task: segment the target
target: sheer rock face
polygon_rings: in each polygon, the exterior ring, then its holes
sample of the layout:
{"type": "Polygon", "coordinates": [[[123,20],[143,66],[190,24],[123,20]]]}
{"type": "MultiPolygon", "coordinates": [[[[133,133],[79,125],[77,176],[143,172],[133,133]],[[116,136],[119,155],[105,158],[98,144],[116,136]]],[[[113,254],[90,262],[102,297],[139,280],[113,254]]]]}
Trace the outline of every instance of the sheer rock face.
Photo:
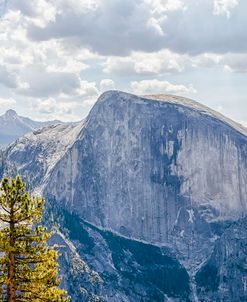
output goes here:
{"type": "Polygon", "coordinates": [[[73,145],[65,154],[53,171],[45,192],[54,196],[61,205],[68,207],[93,224],[115,231],[127,237],[139,239],[159,245],[168,244],[175,245],[186,258],[206,257],[216,238],[215,222],[238,219],[246,214],[247,200],[247,160],[247,141],[246,136],[214,116],[211,112],[179,104],[164,100],[152,100],[118,92],[111,92],[103,95],[93,108],[84,126],[73,145]]]}
{"type": "Polygon", "coordinates": [[[191,302],[190,278],[186,270],[177,259],[175,254],[171,252],[169,248],[162,248],[149,244],[138,241],[125,238],[111,232],[100,229],[78,218],[76,214],[71,214],[67,211],[63,209],[63,227],[65,227],[68,235],[73,241],[73,245],[69,240],[65,240],[63,235],[59,234],[53,238],[53,242],[62,246],[60,261],[62,269],[63,285],[69,291],[72,296],[72,301],[80,302],[85,301],[95,301],[95,300],[86,299],[86,294],[77,290],[84,286],[89,292],[93,292],[99,296],[104,297],[104,301],[119,302],[133,302],[144,301],[149,302],[158,301],[162,302],[175,301],[191,302]],[[85,260],[93,270],[98,272],[103,281],[93,285],[88,282],[87,273],[83,272],[83,262],[81,258],[85,260]]]}
{"type": "MultiPolygon", "coordinates": [[[[114,267],[117,280],[125,280],[126,274],[125,269],[134,274],[132,262],[138,252],[127,247],[131,269],[120,267],[110,258],[117,252],[125,258],[125,243],[139,241],[159,247],[164,246],[169,249],[189,274],[190,290],[183,292],[183,296],[192,301],[207,301],[205,297],[214,297],[215,301],[241,301],[239,296],[247,298],[247,279],[244,261],[240,263],[233,262],[237,252],[245,241],[245,237],[235,240],[234,234],[244,234],[242,224],[237,221],[246,216],[247,206],[247,141],[246,130],[209,109],[195,102],[183,98],[168,96],[158,96],[140,97],[120,92],[107,92],[100,97],[83,124],[75,126],[64,125],[51,128],[29,136],[12,145],[4,154],[4,165],[1,170],[34,176],[29,179],[33,188],[55,202],[57,207],[76,214],[77,218],[71,222],[71,241],[79,243],[72,234],[81,219],[102,230],[99,234],[89,230],[89,236],[96,244],[94,257],[90,253],[92,247],[78,246],[78,251],[96,271],[104,272],[106,268],[114,267]],[[119,241],[125,242],[120,250],[116,243],[110,245],[107,235],[109,231],[114,232],[119,241]],[[102,253],[106,255],[103,271],[98,265],[97,259],[102,253]],[[240,280],[238,284],[230,284],[235,275],[240,280]],[[223,294],[222,287],[229,291],[230,295],[223,294]],[[228,254],[229,245],[235,252],[228,254]],[[226,259],[231,263],[233,268],[226,265],[226,259]],[[230,231],[236,223],[236,231],[230,231]],[[104,236],[97,245],[95,241],[104,236]],[[241,293],[236,292],[241,286],[241,293]],[[224,275],[224,279],[216,279],[224,275]]],[[[119,301],[140,301],[131,292],[134,288],[123,295],[118,283],[115,288],[119,295],[119,301]]],[[[175,297],[180,301],[186,300],[177,294],[165,290],[158,301],[164,301],[165,297],[175,297]]],[[[143,283],[140,292],[145,292],[148,301],[152,301],[151,294],[144,291],[143,283]]],[[[109,281],[115,278],[108,272],[105,277],[109,281]]],[[[106,296],[115,289],[108,289],[104,292],[106,296]]],[[[110,295],[108,301],[115,301],[110,295]]],[[[160,263],[153,263],[155,268],[160,263]]],[[[163,272],[170,273],[165,268],[163,272]]]]}
{"type": "Polygon", "coordinates": [[[247,227],[247,219],[245,218],[232,224],[224,233],[216,243],[213,252],[209,258],[201,267],[198,271],[195,278],[197,285],[197,289],[199,301],[214,301],[218,302],[225,301],[246,301],[247,297],[247,237],[246,233],[247,227]]]}

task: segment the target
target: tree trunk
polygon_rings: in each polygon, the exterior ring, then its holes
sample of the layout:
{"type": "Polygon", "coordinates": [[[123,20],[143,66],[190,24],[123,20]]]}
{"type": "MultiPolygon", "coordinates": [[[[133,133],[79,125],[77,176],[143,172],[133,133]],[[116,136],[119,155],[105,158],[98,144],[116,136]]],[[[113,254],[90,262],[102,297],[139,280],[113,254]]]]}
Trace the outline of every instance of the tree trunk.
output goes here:
{"type": "Polygon", "coordinates": [[[8,298],[8,302],[15,302],[16,300],[16,296],[15,279],[15,257],[13,252],[10,252],[9,255],[9,261],[8,276],[9,282],[7,292],[8,298]]]}
{"type": "MultiPolygon", "coordinates": [[[[9,259],[8,274],[8,278],[9,282],[7,288],[7,301],[10,302],[16,302],[16,282],[15,277],[16,279],[15,272],[15,255],[14,251],[10,251],[9,254],[9,259]]],[[[15,233],[14,235],[15,228],[13,214],[13,209],[11,209],[10,220],[10,247],[14,249],[15,247],[15,233]]]]}

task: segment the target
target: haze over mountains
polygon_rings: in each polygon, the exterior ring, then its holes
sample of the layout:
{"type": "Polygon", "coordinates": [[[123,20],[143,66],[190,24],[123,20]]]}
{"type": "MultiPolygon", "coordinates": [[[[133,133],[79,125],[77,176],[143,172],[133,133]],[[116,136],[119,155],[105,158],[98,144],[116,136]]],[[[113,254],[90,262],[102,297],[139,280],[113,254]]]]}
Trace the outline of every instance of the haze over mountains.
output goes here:
{"type": "Polygon", "coordinates": [[[79,264],[84,260],[103,278],[103,284],[93,287],[95,293],[104,297],[106,301],[114,302],[193,301],[237,302],[247,300],[247,161],[247,140],[246,129],[217,113],[193,101],[178,97],[165,95],[141,97],[117,91],[108,91],[100,97],[85,120],[79,124],[65,125],[53,125],[26,135],[8,147],[2,155],[0,171],[2,175],[20,174],[28,183],[33,192],[45,195],[49,206],[49,216],[59,229],[54,240],[62,249],[61,265],[64,285],[71,295],[73,302],[89,301],[89,297],[77,288],[84,287],[90,292],[93,286],[88,282],[79,264]]]}
{"type": "Polygon", "coordinates": [[[61,122],[57,120],[44,122],[36,121],[26,117],[19,116],[14,110],[10,109],[11,110],[6,111],[6,113],[1,116],[0,117],[0,148],[4,148],[8,145],[13,142],[18,138],[29,132],[36,130],[36,129],[55,124],[61,123],[61,122]]]}

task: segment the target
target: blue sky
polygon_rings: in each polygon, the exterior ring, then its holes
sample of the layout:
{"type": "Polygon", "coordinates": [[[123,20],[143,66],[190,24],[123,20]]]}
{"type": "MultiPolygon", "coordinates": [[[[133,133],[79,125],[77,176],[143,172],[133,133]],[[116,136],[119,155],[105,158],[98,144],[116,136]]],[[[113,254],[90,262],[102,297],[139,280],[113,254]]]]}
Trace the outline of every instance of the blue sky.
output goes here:
{"type": "Polygon", "coordinates": [[[83,119],[99,96],[104,90],[117,89],[141,95],[145,94],[164,93],[181,95],[194,99],[215,109],[241,123],[247,124],[247,0],[90,0],[14,0],[0,1],[0,114],[10,108],[15,109],[19,114],[41,120],[58,119],[69,121],[83,119]]]}

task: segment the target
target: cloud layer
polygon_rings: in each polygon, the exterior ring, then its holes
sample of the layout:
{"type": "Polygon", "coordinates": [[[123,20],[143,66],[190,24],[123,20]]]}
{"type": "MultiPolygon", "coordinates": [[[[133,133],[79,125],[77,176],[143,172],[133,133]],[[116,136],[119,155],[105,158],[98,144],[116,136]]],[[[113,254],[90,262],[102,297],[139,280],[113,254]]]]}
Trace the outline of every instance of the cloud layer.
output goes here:
{"type": "MultiPolygon", "coordinates": [[[[223,80],[228,78],[236,79],[247,72],[247,21],[246,16],[247,2],[243,0],[170,0],[80,0],[10,0],[0,10],[3,14],[0,20],[0,87],[2,100],[16,100],[15,107],[26,108],[31,104],[37,118],[44,118],[48,115],[57,118],[69,120],[82,118],[86,114],[101,92],[111,89],[121,89],[140,94],[153,93],[172,93],[197,98],[196,96],[208,97],[207,91],[213,87],[206,86],[211,76],[205,80],[206,75],[220,73],[223,80]]],[[[222,106],[223,101],[215,106],[222,106]]],[[[15,104],[10,102],[10,106],[15,104]]]]}
{"type": "MultiPolygon", "coordinates": [[[[241,52],[247,49],[247,42],[243,40],[246,36],[245,29],[247,24],[246,13],[247,5],[246,1],[228,0],[218,0],[210,1],[206,0],[168,1],[132,0],[76,1],[63,0],[57,1],[52,0],[51,13],[43,22],[32,21],[27,28],[29,37],[36,41],[46,41],[52,39],[59,39],[65,43],[69,41],[75,46],[86,47],[102,55],[127,55],[134,51],[154,52],[166,48],[181,53],[197,54],[205,52],[215,52],[220,53],[229,52],[241,52]]],[[[30,8],[27,13],[32,16],[30,8]]],[[[34,17],[37,12],[33,11],[34,17]]]]}

